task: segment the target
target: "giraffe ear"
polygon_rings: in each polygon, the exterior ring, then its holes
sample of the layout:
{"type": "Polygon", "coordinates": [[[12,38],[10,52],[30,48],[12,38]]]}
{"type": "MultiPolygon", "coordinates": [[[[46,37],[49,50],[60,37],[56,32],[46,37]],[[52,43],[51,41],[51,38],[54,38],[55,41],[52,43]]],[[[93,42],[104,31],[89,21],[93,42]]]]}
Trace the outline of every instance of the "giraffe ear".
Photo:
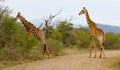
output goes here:
{"type": "Polygon", "coordinates": [[[85,7],[82,8],[85,9],[85,7]]]}

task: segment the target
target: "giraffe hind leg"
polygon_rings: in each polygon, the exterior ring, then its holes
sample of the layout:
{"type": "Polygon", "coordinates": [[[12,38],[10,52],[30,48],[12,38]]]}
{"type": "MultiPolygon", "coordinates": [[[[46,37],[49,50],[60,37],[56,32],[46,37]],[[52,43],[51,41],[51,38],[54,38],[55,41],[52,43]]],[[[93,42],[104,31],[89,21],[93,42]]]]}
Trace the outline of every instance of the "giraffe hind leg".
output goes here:
{"type": "Polygon", "coordinates": [[[44,53],[47,53],[49,59],[49,52],[48,48],[46,44],[44,44],[44,53]]]}
{"type": "Polygon", "coordinates": [[[105,59],[104,48],[104,43],[101,41],[103,40],[99,41],[100,43],[100,48],[101,46],[100,53],[100,57],[101,59],[103,54],[105,59]]]}
{"type": "Polygon", "coordinates": [[[104,48],[102,46],[100,53],[100,57],[101,59],[103,54],[104,55],[103,59],[104,57],[105,59],[104,48]]]}
{"type": "Polygon", "coordinates": [[[95,41],[93,47],[94,45],[94,54],[95,52],[94,58],[96,58],[96,46],[95,41]]]}
{"type": "Polygon", "coordinates": [[[104,45],[102,43],[102,53],[104,56],[103,58],[105,59],[105,55],[104,50],[104,45]]]}
{"type": "Polygon", "coordinates": [[[42,45],[42,58],[44,58],[44,47],[42,45]]]}

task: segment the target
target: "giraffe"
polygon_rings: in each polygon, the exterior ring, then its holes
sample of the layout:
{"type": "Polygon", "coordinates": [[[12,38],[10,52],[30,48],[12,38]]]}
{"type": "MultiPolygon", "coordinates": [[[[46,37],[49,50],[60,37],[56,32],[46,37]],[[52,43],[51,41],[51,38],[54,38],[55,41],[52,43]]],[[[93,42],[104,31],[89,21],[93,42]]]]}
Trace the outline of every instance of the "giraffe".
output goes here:
{"type": "Polygon", "coordinates": [[[96,58],[96,45],[95,40],[97,40],[98,41],[100,45],[100,50],[101,48],[100,53],[100,57],[101,59],[103,54],[104,56],[103,58],[105,58],[104,50],[104,42],[105,34],[103,30],[97,27],[96,23],[90,19],[87,9],[84,7],[83,8],[80,12],[79,15],[85,14],[87,23],[89,27],[90,31],[90,36],[92,40],[91,45],[90,53],[89,58],[91,58],[92,52],[94,49],[95,55],[96,58]]]}
{"type": "Polygon", "coordinates": [[[45,51],[47,54],[49,59],[49,51],[45,41],[45,35],[43,31],[35,27],[32,23],[27,21],[20,13],[19,11],[16,17],[15,20],[20,19],[20,20],[23,24],[25,26],[26,30],[29,34],[31,34],[37,39],[40,41],[42,48],[42,57],[44,58],[45,51]]]}

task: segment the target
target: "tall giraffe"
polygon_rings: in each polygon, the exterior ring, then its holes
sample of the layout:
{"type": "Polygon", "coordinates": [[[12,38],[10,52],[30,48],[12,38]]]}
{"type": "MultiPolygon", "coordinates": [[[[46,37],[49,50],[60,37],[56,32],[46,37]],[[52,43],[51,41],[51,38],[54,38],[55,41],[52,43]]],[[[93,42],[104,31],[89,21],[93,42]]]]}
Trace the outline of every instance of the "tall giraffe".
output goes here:
{"type": "Polygon", "coordinates": [[[86,20],[90,29],[90,35],[92,40],[91,44],[91,48],[89,57],[91,57],[93,49],[95,52],[95,58],[96,56],[96,47],[95,40],[97,40],[99,42],[101,50],[100,53],[100,58],[102,58],[102,54],[103,54],[105,59],[104,48],[104,37],[105,35],[103,30],[97,27],[96,23],[91,20],[88,13],[87,9],[84,7],[83,8],[80,12],[79,15],[84,14],[85,14],[86,18],[86,20]]]}
{"type": "Polygon", "coordinates": [[[27,21],[23,16],[22,17],[19,11],[15,19],[17,20],[18,17],[20,20],[21,20],[25,27],[27,32],[30,34],[34,35],[34,37],[38,39],[40,41],[42,48],[42,55],[44,58],[45,51],[47,54],[49,59],[49,53],[48,48],[45,41],[45,35],[43,31],[35,27],[32,23],[27,21]]]}

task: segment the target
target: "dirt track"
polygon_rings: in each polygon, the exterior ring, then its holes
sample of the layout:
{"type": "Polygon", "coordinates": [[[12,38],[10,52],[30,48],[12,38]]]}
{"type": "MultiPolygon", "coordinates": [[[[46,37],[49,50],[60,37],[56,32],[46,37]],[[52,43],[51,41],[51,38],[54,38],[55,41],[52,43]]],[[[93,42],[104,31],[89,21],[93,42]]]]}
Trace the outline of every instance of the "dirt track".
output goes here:
{"type": "Polygon", "coordinates": [[[60,56],[55,58],[47,59],[35,62],[29,63],[24,64],[15,66],[10,68],[4,69],[7,70],[107,70],[105,66],[103,64],[104,62],[109,60],[114,57],[120,56],[120,51],[107,51],[105,52],[106,56],[106,59],[102,59],[98,58],[99,56],[99,52],[98,54],[97,52],[97,58],[88,58],[89,53],[88,55],[88,53],[80,54],[73,54],[64,56],[60,56]]]}

